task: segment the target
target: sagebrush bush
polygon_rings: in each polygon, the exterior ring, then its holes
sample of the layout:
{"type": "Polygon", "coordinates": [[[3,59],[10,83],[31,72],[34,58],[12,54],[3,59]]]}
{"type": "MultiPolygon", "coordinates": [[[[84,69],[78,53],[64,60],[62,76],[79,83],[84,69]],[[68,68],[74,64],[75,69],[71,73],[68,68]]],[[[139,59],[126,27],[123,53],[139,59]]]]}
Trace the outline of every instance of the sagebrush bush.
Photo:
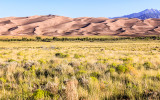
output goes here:
{"type": "Polygon", "coordinates": [[[89,75],[92,77],[96,77],[95,78],[99,79],[101,75],[99,72],[93,72],[89,75]]]}
{"type": "Polygon", "coordinates": [[[53,98],[53,94],[52,94],[49,92],[44,90],[38,89],[33,93],[33,96],[32,96],[34,100],[47,99],[48,98],[49,99],[53,98]]]}
{"type": "Polygon", "coordinates": [[[67,54],[60,53],[56,53],[55,56],[61,58],[66,58],[70,56],[67,54]]]}
{"type": "Polygon", "coordinates": [[[114,68],[110,68],[109,71],[112,75],[115,71],[115,69],[114,68]]]}
{"type": "Polygon", "coordinates": [[[152,63],[150,62],[146,62],[142,65],[147,69],[145,70],[151,69],[152,65],[152,63]]]}
{"type": "Polygon", "coordinates": [[[75,53],[74,58],[78,59],[86,56],[83,55],[76,54],[75,53]]]}

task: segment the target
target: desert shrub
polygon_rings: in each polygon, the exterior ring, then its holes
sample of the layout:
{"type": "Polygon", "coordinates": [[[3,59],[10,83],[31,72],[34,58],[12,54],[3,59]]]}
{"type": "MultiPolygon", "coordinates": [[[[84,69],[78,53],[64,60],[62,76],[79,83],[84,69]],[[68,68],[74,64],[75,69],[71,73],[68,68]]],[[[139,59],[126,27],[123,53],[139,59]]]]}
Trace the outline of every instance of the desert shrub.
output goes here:
{"type": "Polygon", "coordinates": [[[69,62],[71,63],[67,64],[73,67],[75,67],[75,68],[80,66],[80,62],[76,61],[72,61],[74,62],[69,62]]]}
{"type": "Polygon", "coordinates": [[[75,53],[74,58],[78,59],[79,58],[85,57],[85,56],[77,54],[76,55],[75,53]]]}
{"type": "Polygon", "coordinates": [[[79,86],[78,91],[79,95],[78,93],[79,97],[79,100],[87,100],[88,94],[88,93],[87,89],[84,89],[84,87],[79,86]]]}
{"type": "Polygon", "coordinates": [[[146,74],[144,74],[143,77],[143,79],[147,79],[149,76],[146,74]]]}
{"type": "Polygon", "coordinates": [[[79,85],[80,83],[83,87],[84,88],[88,88],[89,80],[88,78],[82,76],[82,77],[77,78],[79,82],[79,85]]]}
{"type": "Polygon", "coordinates": [[[118,64],[117,63],[113,63],[112,62],[111,67],[115,67],[114,68],[118,66],[118,64]]]}
{"type": "Polygon", "coordinates": [[[76,73],[74,74],[78,77],[87,73],[88,72],[84,70],[80,70],[76,73]]]}
{"type": "Polygon", "coordinates": [[[53,77],[54,77],[54,72],[53,74],[52,70],[49,70],[45,69],[44,71],[44,75],[47,79],[48,76],[53,77]]]}
{"type": "Polygon", "coordinates": [[[22,75],[25,77],[32,77],[36,76],[36,74],[35,70],[36,72],[35,67],[34,65],[32,66],[31,66],[29,70],[23,72],[22,75]]]}
{"type": "Polygon", "coordinates": [[[59,75],[64,74],[68,74],[66,75],[70,74],[74,74],[74,70],[73,67],[66,65],[61,65],[57,66],[55,69],[54,67],[55,72],[58,72],[55,74],[59,75]]]}
{"type": "Polygon", "coordinates": [[[19,79],[21,75],[21,73],[19,72],[17,72],[13,74],[14,78],[17,82],[19,85],[20,81],[19,83],[19,79]]]}
{"type": "Polygon", "coordinates": [[[55,61],[51,59],[49,62],[52,64],[56,63],[55,62],[55,61]]]}
{"type": "Polygon", "coordinates": [[[43,73],[39,67],[35,72],[37,77],[40,78],[40,75],[43,75],[43,73]]]}
{"type": "Polygon", "coordinates": [[[160,80],[160,74],[157,74],[156,78],[159,80],[160,80]]]}
{"type": "Polygon", "coordinates": [[[43,90],[39,89],[37,89],[33,94],[32,98],[35,100],[38,100],[48,98],[53,98],[53,94],[52,94],[48,91],[43,90]]]}
{"type": "Polygon", "coordinates": [[[118,67],[116,69],[118,73],[124,73],[129,70],[128,69],[125,65],[124,65],[118,65],[118,67]]]}
{"type": "Polygon", "coordinates": [[[46,64],[47,62],[43,59],[41,59],[37,61],[41,64],[46,64]]]}
{"type": "Polygon", "coordinates": [[[24,68],[28,70],[30,70],[30,68],[34,65],[36,65],[36,62],[32,61],[28,61],[27,59],[22,59],[24,60],[20,63],[22,63],[24,68]]]}
{"type": "Polygon", "coordinates": [[[36,69],[35,65],[32,65],[30,69],[31,71],[32,69],[32,71],[36,69]]]}
{"type": "Polygon", "coordinates": [[[53,94],[56,95],[58,92],[58,88],[59,90],[58,84],[53,82],[48,82],[45,87],[45,89],[49,91],[53,94]]]}
{"type": "Polygon", "coordinates": [[[40,37],[36,37],[36,40],[40,41],[42,38],[40,37]]]}
{"type": "Polygon", "coordinates": [[[121,58],[119,59],[126,63],[128,62],[132,62],[134,60],[131,58],[121,58]]]}
{"type": "Polygon", "coordinates": [[[99,96],[100,95],[102,94],[99,94],[101,90],[100,89],[100,85],[98,79],[95,77],[90,77],[88,85],[88,92],[91,97],[92,95],[92,98],[95,98],[99,100],[100,99],[99,96]]]}
{"type": "Polygon", "coordinates": [[[85,69],[85,67],[81,65],[76,68],[80,70],[85,69]]]}
{"type": "Polygon", "coordinates": [[[97,63],[104,64],[106,64],[108,60],[109,59],[100,59],[102,58],[98,59],[97,63]]]}
{"type": "Polygon", "coordinates": [[[8,62],[15,62],[17,60],[12,59],[8,59],[8,62]]]}
{"type": "Polygon", "coordinates": [[[142,65],[147,69],[145,70],[149,70],[152,66],[152,63],[150,62],[146,62],[142,65]]]}
{"type": "Polygon", "coordinates": [[[16,54],[19,56],[22,56],[23,54],[24,53],[20,52],[16,54]]]}
{"type": "Polygon", "coordinates": [[[89,75],[92,77],[96,77],[95,78],[99,79],[101,75],[99,72],[93,72],[89,75]]]}
{"type": "Polygon", "coordinates": [[[51,39],[47,38],[41,40],[44,42],[51,42],[51,39]]]}
{"type": "Polygon", "coordinates": [[[2,83],[6,83],[6,79],[2,78],[0,78],[0,82],[2,83]]]}
{"type": "Polygon", "coordinates": [[[111,74],[115,72],[115,69],[114,68],[110,68],[109,71],[111,74]]]}
{"type": "Polygon", "coordinates": [[[55,56],[61,58],[66,58],[70,56],[67,54],[60,53],[56,53],[55,56]]]}

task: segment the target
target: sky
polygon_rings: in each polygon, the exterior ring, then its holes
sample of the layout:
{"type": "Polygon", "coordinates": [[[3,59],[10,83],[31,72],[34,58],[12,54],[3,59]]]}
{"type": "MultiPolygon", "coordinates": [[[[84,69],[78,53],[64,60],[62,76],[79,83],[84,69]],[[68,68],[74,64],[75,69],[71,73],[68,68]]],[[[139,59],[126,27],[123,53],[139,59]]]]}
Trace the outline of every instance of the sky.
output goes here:
{"type": "Polygon", "coordinates": [[[18,17],[23,17],[37,15],[50,15],[48,14],[57,15],[71,17],[73,18],[78,17],[115,17],[129,14],[142,11],[146,9],[151,9],[151,8],[160,10],[160,0],[0,0],[0,17],[9,17],[13,16],[18,17]]]}

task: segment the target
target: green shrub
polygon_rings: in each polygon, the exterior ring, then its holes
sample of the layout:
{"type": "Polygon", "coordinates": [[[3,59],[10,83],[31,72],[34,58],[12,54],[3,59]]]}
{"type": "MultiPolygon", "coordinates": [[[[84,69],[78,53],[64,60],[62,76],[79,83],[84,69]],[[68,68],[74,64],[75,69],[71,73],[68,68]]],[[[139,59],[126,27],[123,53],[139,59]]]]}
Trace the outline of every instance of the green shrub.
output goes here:
{"type": "Polygon", "coordinates": [[[41,59],[37,61],[41,64],[46,64],[46,61],[43,59],[41,59]]]}
{"type": "Polygon", "coordinates": [[[157,74],[156,78],[159,80],[160,80],[160,74],[157,74]]]}
{"type": "Polygon", "coordinates": [[[6,83],[6,79],[2,78],[0,78],[0,82],[5,83],[6,83]]]}
{"type": "Polygon", "coordinates": [[[116,63],[112,63],[111,66],[113,67],[117,67],[117,64],[116,63]]]}
{"type": "Polygon", "coordinates": [[[90,77],[91,81],[96,82],[98,81],[96,77],[91,77],[93,76],[90,77]]]}
{"type": "Polygon", "coordinates": [[[76,74],[76,76],[82,75],[87,73],[87,72],[83,70],[79,70],[76,74]]]}
{"type": "Polygon", "coordinates": [[[85,57],[85,56],[77,54],[76,55],[75,53],[74,58],[78,59],[79,58],[85,57]]]}
{"type": "Polygon", "coordinates": [[[150,62],[145,62],[143,65],[146,69],[147,70],[151,68],[152,67],[152,63],[150,62]]]}
{"type": "Polygon", "coordinates": [[[111,74],[115,72],[115,69],[114,68],[110,68],[109,71],[111,74]]]}
{"type": "Polygon", "coordinates": [[[109,59],[100,59],[102,58],[98,59],[97,63],[104,64],[106,64],[107,63],[109,59]]]}
{"type": "Polygon", "coordinates": [[[66,58],[70,56],[67,54],[60,53],[56,53],[55,56],[61,58],[66,58]]]}
{"type": "Polygon", "coordinates": [[[36,65],[32,65],[30,69],[30,70],[34,71],[36,69],[35,66],[36,65]]]}
{"type": "Polygon", "coordinates": [[[131,58],[121,58],[119,59],[126,63],[127,62],[132,62],[134,60],[131,58]]]}
{"type": "Polygon", "coordinates": [[[22,56],[23,54],[24,53],[20,52],[16,54],[19,56],[22,56]]]}
{"type": "Polygon", "coordinates": [[[80,70],[85,68],[85,67],[81,65],[76,68],[80,70]]]}
{"type": "Polygon", "coordinates": [[[43,73],[40,68],[36,70],[35,73],[38,78],[40,78],[40,75],[44,74],[43,73]]]}
{"type": "Polygon", "coordinates": [[[93,72],[89,75],[92,77],[94,77],[98,79],[99,77],[100,79],[101,74],[97,72],[93,72]]]}
{"type": "Polygon", "coordinates": [[[124,73],[129,70],[128,69],[127,67],[123,65],[119,65],[116,69],[118,73],[124,73]]]}
{"type": "Polygon", "coordinates": [[[33,98],[34,100],[38,100],[48,98],[53,98],[53,93],[52,95],[49,91],[45,91],[43,90],[40,89],[36,90],[33,94],[33,98]]]}
{"type": "Polygon", "coordinates": [[[40,41],[42,38],[40,37],[36,37],[36,40],[40,41]]]}
{"type": "Polygon", "coordinates": [[[17,60],[11,59],[9,59],[8,62],[15,62],[17,60]]]}
{"type": "Polygon", "coordinates": [[[44,71],[44,75],[47,79],[48,76],[54,77],[54,73],[50,70],[45,69],[44,71]]]}

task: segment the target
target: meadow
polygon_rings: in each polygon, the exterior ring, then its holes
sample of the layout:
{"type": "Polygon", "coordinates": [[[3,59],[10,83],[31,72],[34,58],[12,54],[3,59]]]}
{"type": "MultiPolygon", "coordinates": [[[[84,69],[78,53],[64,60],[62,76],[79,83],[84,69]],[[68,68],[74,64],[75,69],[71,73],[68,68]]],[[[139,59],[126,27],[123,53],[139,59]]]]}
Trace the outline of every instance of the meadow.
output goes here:
{"type": "Polygon", "coordinates": [[[0,99],[5,100],[123,100],[128,100],[132,99],[133,100],[160,99],[160,40],[141,40],[137,41],[129,40],[120,40],[118,41],[103,42],[75,41],[65,41],[67,42],[59,41],[46,42],[38,41],[26,41],[20,42],[16,41],[4,42],[0,41],[0,99]]]}

